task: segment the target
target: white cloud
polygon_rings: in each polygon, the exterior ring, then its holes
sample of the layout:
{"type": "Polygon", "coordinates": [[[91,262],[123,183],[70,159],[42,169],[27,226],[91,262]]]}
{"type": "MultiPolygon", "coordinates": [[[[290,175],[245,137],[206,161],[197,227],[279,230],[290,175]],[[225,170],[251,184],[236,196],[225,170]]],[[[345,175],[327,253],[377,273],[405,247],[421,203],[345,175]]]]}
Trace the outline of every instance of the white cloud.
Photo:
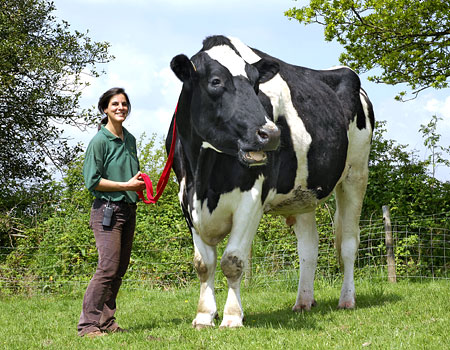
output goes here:
{"type": "Polygon", "coordinates": [[[450,124],[450,96],[446,96],[445,100],[438,100],[437,98],[433,98],[428,101],[425,108],[426,110],[435,114],[438,116],[443,117],[446,122],[446,123],[450,124]]]}
{"type": "Polygon", "coordinates": [[[160,91],[162,95],[168,98],[172,101],[174,95],[178,95],[181,90],[182,83],[178,79],[170,68],[167,67],[156,73],[156,77],[160,82],[161,88],[160,86],[160,91]]]}
{"type": "Polygon", "coordinates": [[[138,139],[144,132],[148,138],[154,133],[158,134],[160,136],[166,135],[170,125],[174,110],[160,107],[156,109],[135,109],[127,120],[125,121],[124,126],[138,139]]]}

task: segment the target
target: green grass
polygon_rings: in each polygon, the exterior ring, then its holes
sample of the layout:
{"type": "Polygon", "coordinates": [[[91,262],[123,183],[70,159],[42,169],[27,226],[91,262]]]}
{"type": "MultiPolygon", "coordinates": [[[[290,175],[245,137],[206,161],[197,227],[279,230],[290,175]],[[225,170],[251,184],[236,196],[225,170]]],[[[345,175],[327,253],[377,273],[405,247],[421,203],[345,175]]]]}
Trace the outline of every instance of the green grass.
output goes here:
{"type": "MultiPolygon", "coordinates": [[[[170,291],[146,290],[142,288],[131,290],[123,289],[119,294],[117,318],[120,325],[132,331],[126,334],[114,334],[95,339],[77,337],[76,326],[80,312],[83,290],[70,295],[43,295],[30,297],[18,296],[0,298],[0,349],[196,349],[275,349],[279,350],[294,349],[450,349],[450,339],[448,335],[450,325],[450,284],[446,280],[421,282],[402,281],[396,284],[361,279],[357,283],[357,308],[353,310],[337,310],[340,287],[338,283],[327,283],[322,281],[316,282],[316,298],[318,305],[309,313],[293,313],[291,309],[296,297],[295,287],[275,283],[266,287],[243,289],[242,296],[246,318],[244,328],[221,330],[217,327],[198,331],[190,327],[195,313],[198,295],[197,286],[180,290],[170,291]]],[[[225,290],[216,293],[220,314],[226,297],[225,290]]]]}

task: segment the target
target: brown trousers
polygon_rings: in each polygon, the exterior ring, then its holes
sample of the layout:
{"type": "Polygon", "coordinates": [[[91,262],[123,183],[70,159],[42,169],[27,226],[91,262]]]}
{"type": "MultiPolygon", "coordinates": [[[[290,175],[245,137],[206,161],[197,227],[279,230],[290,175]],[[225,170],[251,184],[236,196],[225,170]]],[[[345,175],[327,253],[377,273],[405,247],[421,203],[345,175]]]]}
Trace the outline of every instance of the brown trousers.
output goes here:
{"type": "Polygon", "coordinates": [[[98,262],[97,269],[86,290],[83,300],[82,310],[78,325],[78,334],[82,336],[87,333],[100,330],[103,331],[112,331],[118,327],[114,316],[116,309],[116,298],[124,275],[127,269],[129,264],[136,221],[136,205],[123,202],[110,202],[114,210],[111,226],[107,227],[102,225],[103,216],[103,212],[106,202],[101,200],[95,199],[91,210],[90,225],[94,233],[98,255],[98,262]]]}

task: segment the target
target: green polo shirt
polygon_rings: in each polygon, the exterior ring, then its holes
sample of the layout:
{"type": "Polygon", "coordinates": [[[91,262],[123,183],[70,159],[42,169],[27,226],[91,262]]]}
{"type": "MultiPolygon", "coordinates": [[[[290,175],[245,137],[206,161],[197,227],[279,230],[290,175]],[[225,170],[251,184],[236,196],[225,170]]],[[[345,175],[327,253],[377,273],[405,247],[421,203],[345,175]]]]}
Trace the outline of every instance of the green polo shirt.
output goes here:
{"type": "Polygon", "coordinates": [[[83,173],[85,184],[88,189],[96,198],[101,199],[115,201],[119,201],[123,200],[129,203],[136,203],[138,199],[137,193],[133,191],[120,191],[112,192],[96,191],[95,188],[99,183],[102,178],[119,182],[126,182],[136,174],[140,168],[137,156],[136,141],[135,137],[123,128],[124,141],[114,135],[102,125],[99,131],[90,142],[86,151],[83,169],[83,173]]]}

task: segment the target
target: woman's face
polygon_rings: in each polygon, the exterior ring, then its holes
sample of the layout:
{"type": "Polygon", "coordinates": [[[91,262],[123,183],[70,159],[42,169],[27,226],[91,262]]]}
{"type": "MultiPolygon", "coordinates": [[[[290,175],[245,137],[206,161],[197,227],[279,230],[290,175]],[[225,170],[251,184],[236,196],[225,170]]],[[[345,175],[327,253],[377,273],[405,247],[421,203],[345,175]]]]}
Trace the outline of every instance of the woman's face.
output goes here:
{"type": "Polygon", "coordinates": [[[109,121],[114,122],[122,123],[126,118],[128,114],[128,104],[126,98],[123,94],[119,94],[112,96],[109,102],[108,106],[104,111],[108,117],[109,121]]]}

